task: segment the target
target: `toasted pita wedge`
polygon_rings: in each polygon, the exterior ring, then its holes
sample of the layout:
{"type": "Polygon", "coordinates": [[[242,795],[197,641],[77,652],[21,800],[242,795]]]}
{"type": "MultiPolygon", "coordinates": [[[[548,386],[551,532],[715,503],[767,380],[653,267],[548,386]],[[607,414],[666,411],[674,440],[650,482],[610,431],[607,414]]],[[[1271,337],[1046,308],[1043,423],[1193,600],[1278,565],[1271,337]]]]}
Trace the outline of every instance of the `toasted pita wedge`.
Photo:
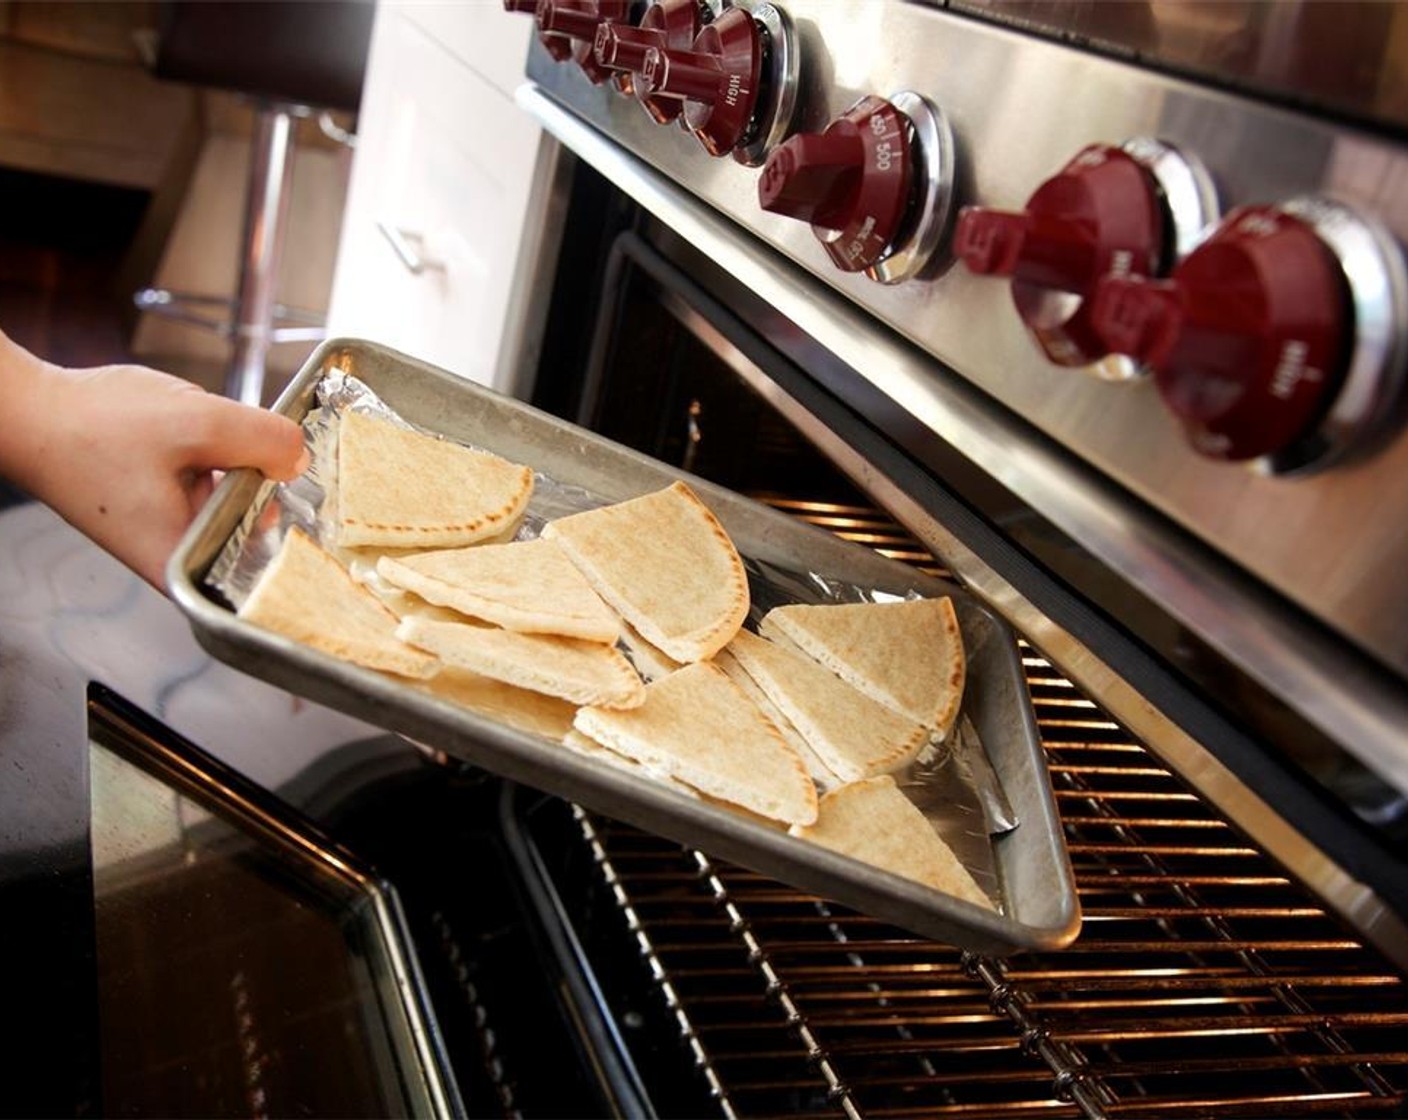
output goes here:
{"type": "Polygon", "coordinates": [[[273,561],[267,566],[238,614],[245,620],[356,664],[413,678],[428,678],[438,669],[436,657],[406,645],[396,637],[397,618],[301,529],[290,529],[273,561]]]}
{"type": "Polygon", "coordinates": [[[808,773],[824,792],[841,784],[840,779],[825,764],[807,741],[759,686],[733,655],[730,649],[726,648],[715,655],[712,660],[760,709],[779,731],[801,758],[808,773]]]}
{"type": "Polygon", "coordinates": [[[792,834],[990,910],[996,907],[918,808],[904,795],[890,775],[882,775],[843,786],[821,797],[817,822],[810,826],[795,826],[789,830],[792,834]]]}
{"type": "Polygon", "coordinates": [[[766,638],[784,637],[858,689],[897,712],[936,731],[940,737],[945,736],[957,717],[965,684],[966,660],[961,632],[950,598],[881,603],[783,606],[769,611],[758,628],[766,638]]]}
{"type": "Polygon", "coordinates": [[[644,702],[644,685],[624,657],[611,646],[569,638],[521,633],[413,613],[402,620],[395,633],[405,642],[438,655],[445,663],[524,688],[581,704],[596,704],[616,708],[634,707],[644,702]]]}
{"type": "Polygon", "coordinates": [[[635,759],[621,754],[599,743],[574,728],[569,728],[560,738],[560,742],[568,750],[625,772],[649,778],[674,791],[696,799],[700,796],[693,788],[677,780],[658,768],[648,766],[635,759]]]}
{"type": "Polygon", "coordinates": [[[777,830],[786,830],[789,826],[784,822],[761,815],[730,801],[705,794],[668,774],[658,767],[645,764],[602,745],[574,728],[562,738],[562,745],[575,752],[629,772],[648,777],[671,789],[684,795],[727,810],[755,823],[777,830]]]}
{"type": "Polygon", "coordinates": [[[910,761],[929,739],[927,729],[876,702],[816,662],[742,629],[728,646],[730,652],[815,751],[827,768],[845,783],[892,771],[910,761]]]}
{"type": "Polygon", "coordinates": [[[646,703],[629,711],[614,711],[588,705],[578,711],[574,726],[600,744],[663,771],[704,793],[790,825],[815,821],[816,791],[801,761],[772,724],[715,665],[698,662],[646,686],[646,703]]]}
{"type": "Polygon", "coordinates": [[[616,642],[621,628],[618,616],[604,603],[555,543],[543,539],[504,544],[482,545],[396,557],[384,556],[378,561],[376,571],[385,580],[432,603],[520,632],[554,634],[609,644],[616,642]]]}
{"type": "Polygon", "coordinates": [[[746,575],[734,545],[714,515],[684,483],[676,482],[668,488],[630,500],[548,522],[541,535],[558,543],[602,597],[651,643],[675,660],[688,663],[705,659],[727,644],[747,616],[749,597],[746,575]]]}
{"type": "Polygon", "coordinates": [[[533,487],[532,470],[487,452],[476,450],[357,412],[345,411],[340,418],[338,440],[338,544],[344,547],[371,545],[398,548],[458,547],[497,535],[517,520],[527,506],[533,487]]]}
{"type": "Polygon", "coordinates": [[[417,685],[427,692],[519,730],[558,740],[571,729],[577,705],[560,698],[520,687],[458,667],[446,665],[431,678],[417,685]]]}

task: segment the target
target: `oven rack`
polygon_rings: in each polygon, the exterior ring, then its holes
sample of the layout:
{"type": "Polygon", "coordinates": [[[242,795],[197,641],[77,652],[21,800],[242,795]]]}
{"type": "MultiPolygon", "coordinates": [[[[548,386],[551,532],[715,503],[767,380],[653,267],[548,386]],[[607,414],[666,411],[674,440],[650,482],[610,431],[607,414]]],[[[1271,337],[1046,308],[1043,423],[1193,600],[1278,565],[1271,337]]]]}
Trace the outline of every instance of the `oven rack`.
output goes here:
{"type": "MultiPolygon", "coordinates": [[[[1218,1117],[1400,1114],[1408,1100],[1408,986],[1393,968],[1025,643],[1023,660],[1081,897],[1084,931],[1065,951],[992,960],[937,945],[734,866],[574,807],[572,812],[599,874],[708,1092],[724,1116],[1218,1117]]],[[[940,575],[932,557],[884,515],[870,509],[774,499],[771,504],[940,575]]]]}

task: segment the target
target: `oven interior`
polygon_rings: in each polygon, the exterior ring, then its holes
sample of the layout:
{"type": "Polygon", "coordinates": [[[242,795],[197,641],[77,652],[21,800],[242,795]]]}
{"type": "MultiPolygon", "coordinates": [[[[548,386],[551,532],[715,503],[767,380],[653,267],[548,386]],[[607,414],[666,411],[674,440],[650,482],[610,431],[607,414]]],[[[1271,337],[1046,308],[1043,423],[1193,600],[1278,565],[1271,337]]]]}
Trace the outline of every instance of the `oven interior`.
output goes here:
{"type": "MultiPolygon", "coordinates": [[[[1325,909],[1287,873],[1028,647],[1023,659],[1084,911],[1083,934],[1064,951],[985,959],[927,941],[735,866],[430,753],[412,757],[375,741],[353,745],[321,775],[306,776],[315,815],[396,886],[450,1064],[469,1115],[520,1116],[1345,1116],[1402,1115],[1408,1096],[1408,994],[1400,971],[1325,909]]],[[[904,531],[874,508],[790,498],[786,508],[920,565],[933,563],[904,531]]]]}
{"type": "MultiPolygon", "coordinates": [[[[1140,1116],[1401,1115],[1408,1097],[1408,997],[1401,974],[1029,648],[1023,658],[1084,912],[1083,935],[1062,952],[990,960],[938,945],[697,852],[443,759],[364,788],[337,812],[339,834],[368,854],[401,891],[443,1035],[472,1115],[826,1116],[1140,1116]]],[[[785,508],[923,566],[933,563],[909,536],[874,508],[793,497],[785,508]]]]}
{"type": "MultiPolygon", "coordinates": [[[[613,936],[653,985],[656,1011],[698,1068],[694,1079],[723,1115],[820,1114],[1352,1115],[1405,1109],[1407,999],[1400,967],[1357,936],[1218,810],[1024,642],[1028,682],[1078,883],[1085,927],[1069,950],[995,961],[948,950],[620,825],[520,793],[506,827],[525,831],[536,857],[524,870],[544,869],[579,944],[600,956],[613,936]]],[[[743,296],[685,244],[578,165],[567,228],[597,232],[567,239],[533,401],[587,427],[932,573],[949,575],[917,539],[811,445],[744,368],[764,366],[766,383],[832,390],[830,423],[884,428],[891,442],[905,444],[903,418],[874,413],[785,320],[743,296]]],[[[1224,665],[1105,579],[1071,542],[974,468],[927,447],[922,468],[957,496],[950,513],[983,520],[1077,599],[1096,581],[1106,614],[1148,618],[1124,637],[1176,671],[1185,692],[1211,692],[1220,709],[1247,711],[1246,736],[1274,741],[1287,769],[1266,781],[1280,784],[1306,830],[1358,861],[1382,866],[1390,895],[1403,864],[1389,853],[1406,822],[1364,807],[1398,801],[1246,682],[1229,678],[1224,665]],[[1328,805],[1323,789],[1354,794],[1328,805]]],[[[638,1003],[611,1006],[616,983],[601,986],[612,1022],[636,1023],[638,1003]]]]}

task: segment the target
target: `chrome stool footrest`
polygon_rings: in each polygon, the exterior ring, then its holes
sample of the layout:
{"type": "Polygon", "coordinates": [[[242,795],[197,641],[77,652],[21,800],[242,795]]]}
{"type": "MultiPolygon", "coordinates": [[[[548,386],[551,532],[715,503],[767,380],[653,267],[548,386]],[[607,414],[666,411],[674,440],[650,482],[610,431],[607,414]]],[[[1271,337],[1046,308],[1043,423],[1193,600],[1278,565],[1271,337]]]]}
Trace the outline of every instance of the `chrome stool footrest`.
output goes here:
{"type": "MultiPolygon", "coordinates": [[[[223,338],[232,339],[241,333],[234,315],[237,302],[234,298],[173,291],[160,288],[144,288],[133,294],[134,304],[139,310],[214,332],[223,338]]],[[[267,339],[272,344],[287,342],[316,342],[326,338],[323,315],[315,311],[276,304],[272,308],[274,323],[267,332],[267,339]]]]}

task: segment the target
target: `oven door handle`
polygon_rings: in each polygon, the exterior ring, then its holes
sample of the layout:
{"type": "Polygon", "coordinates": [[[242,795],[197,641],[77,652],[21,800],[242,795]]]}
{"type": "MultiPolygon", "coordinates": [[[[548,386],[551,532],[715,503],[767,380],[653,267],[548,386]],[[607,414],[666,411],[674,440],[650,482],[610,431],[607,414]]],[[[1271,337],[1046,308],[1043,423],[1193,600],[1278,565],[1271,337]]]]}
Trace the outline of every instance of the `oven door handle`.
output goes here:
{"type": "Polygon", "coordinates": [[[424,235],[397,227],[377,219],[374,224],[405,268],[413,275],[419,276],[427,272],[445,272],[444,262],[424,255],[424,235]]]}

